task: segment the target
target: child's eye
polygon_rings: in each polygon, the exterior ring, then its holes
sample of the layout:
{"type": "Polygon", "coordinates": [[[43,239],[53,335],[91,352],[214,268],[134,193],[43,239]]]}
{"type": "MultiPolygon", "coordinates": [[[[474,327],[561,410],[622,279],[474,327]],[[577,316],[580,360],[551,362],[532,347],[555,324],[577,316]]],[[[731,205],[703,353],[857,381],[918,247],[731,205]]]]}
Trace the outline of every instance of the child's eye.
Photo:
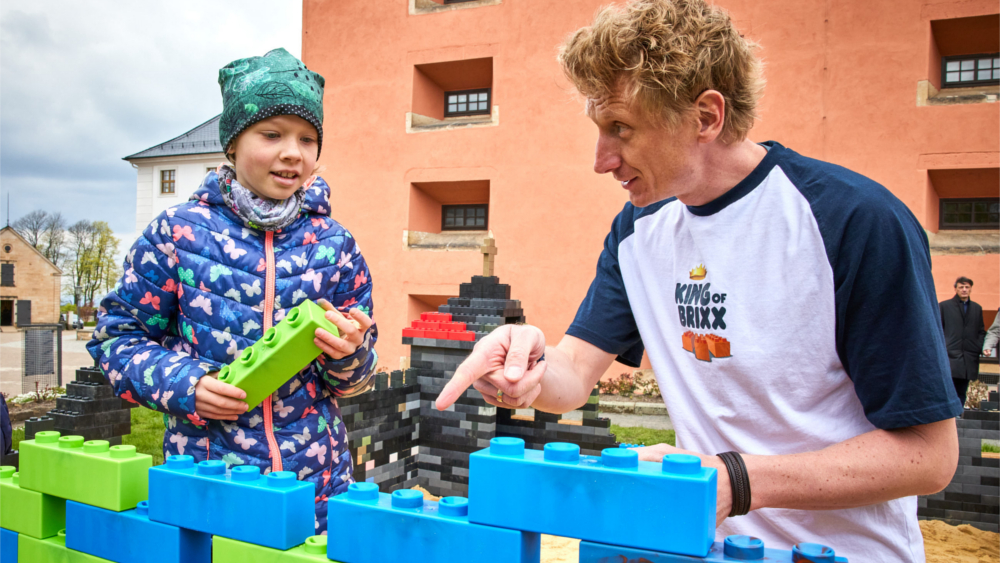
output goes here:
{"type": "Polygon", "coordinates": [[[305,143],[312,143],[316,142],[316,140],[310,137],[305,137],[301,138],[301,141],[305,143]]]}
{"type": "Polygon", "coordinates": [[[269,139],[275,139],[280,137],[279,133],[273,132],[266,132],[265,131],[264,136],[269,139]]]}

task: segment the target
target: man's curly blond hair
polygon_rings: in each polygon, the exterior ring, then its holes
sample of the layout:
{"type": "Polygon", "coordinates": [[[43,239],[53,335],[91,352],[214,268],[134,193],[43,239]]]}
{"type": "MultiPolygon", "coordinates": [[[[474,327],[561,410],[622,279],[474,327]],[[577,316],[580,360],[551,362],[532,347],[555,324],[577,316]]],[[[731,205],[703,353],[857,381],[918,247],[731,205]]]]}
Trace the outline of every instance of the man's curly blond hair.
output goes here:
{"type": "Polygon", "coordinates": [[[577,30],[562,45],[558,59],[565,73],[582,95],[592,99],[602,98],[614,92],[619,84],[624,88],[617,93],[651,116],[659,116],[674,127],[693,109],[693,103],[700,94],[709,89],[719,91],[725,99],[725,115],[721,139],[725,142],[741,141],[746,137],[756,117],[756,107],[763,90],[762,64],[753,53],[757,45],[738,34],[727,12],[702,0],[634,0],[622,6],[608,6],[599,11],[592,25],[577,30]]]}

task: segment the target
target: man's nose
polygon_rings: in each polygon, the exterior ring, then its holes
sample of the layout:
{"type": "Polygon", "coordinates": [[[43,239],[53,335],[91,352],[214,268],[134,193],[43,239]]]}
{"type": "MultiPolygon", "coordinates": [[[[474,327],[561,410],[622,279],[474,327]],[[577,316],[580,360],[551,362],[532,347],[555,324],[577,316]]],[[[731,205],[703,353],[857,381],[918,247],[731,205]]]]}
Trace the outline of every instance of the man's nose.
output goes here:
{"type": "Polygon", "coordinates": [[[594,171],[599,174],[603,174],[611,172],[615,170],[621,166],[621,158],[616,143],[602,135],[598,139],[595,152],[595,158],[594,171]]]}

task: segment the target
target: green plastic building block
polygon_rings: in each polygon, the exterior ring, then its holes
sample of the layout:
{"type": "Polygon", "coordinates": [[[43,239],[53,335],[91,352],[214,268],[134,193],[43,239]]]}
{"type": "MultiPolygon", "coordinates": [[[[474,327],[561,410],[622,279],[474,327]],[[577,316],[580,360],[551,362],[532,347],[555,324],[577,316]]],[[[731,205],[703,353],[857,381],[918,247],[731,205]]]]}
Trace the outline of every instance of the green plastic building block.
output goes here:
{"type": "Polygon", "coordinates": [[[66,499],[118,512],[134,508],[140,501],[148,499],[148,471],[152,464],[151,455],[136,453],[134,446],[124,445],[111,446],[104,440],[85,441],[81,436],[61,436],[58,431],[44,431],[36,434],[35,439],[22,441],[20,447],[20,487],[66,499]]]}
{"type": "Polygon", "coordinates": [[[326,311],[311,300],[306,300],[288,312],[287,316],[277,325],[267,330],[262,338],[244,351],[238,359],[220,370],[218,380],[235,386],[247,392],[246,403],[253,409],[321,354],[322,350],[314,344],[315,330],[321,327],[335,336],[340,336],[336,326],[325,318],[326,311]]]}
{"type": "Polygon", "coordinates": [[[65,499],[31,490],[21,488],[19,484],[19,475],[12,466],[1,466],[0,471],[0,527],[40,539],[52,537],[65,527],[65,499]]]}
{"type": "Polygon", "coordinates": [[[59,530],[55,536],[45,539],[36,539],[21,533],[18,537],[18,560],[22,562],[43,563],[112,563],[104,559],[65,547],[65,530],[59,530]]]}
{"type": "Polygon", "coordinates": [[[318,562],[331,563],[338,563],[327,558],[327,536],[314,536],[307,538],[305,543],[284,551],[239,541],[215,535],[212,540],[213,563],[314,563],[318,562]]]}

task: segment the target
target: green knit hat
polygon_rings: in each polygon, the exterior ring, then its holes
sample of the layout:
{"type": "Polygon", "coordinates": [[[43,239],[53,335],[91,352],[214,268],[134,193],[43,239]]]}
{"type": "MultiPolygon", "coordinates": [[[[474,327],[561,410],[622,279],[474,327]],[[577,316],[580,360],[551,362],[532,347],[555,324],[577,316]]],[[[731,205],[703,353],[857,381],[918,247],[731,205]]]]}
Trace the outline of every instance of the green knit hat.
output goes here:
{"type": "Polygon", "coordinates": [[[303,63],[280,47],[269,52],[262,57],[253,57],[236,60],[220,69],[218,81],[222,91],[224,110],[219,123],[220,142],[224,150],[228,148],[229,143],[248,127],[261,120],[278,115],[296,115],[308,121],[316,128],[318,135],[318,156],[322,146],[323,92],[325,81],[322,76],[307,69],[303,63]]]}

